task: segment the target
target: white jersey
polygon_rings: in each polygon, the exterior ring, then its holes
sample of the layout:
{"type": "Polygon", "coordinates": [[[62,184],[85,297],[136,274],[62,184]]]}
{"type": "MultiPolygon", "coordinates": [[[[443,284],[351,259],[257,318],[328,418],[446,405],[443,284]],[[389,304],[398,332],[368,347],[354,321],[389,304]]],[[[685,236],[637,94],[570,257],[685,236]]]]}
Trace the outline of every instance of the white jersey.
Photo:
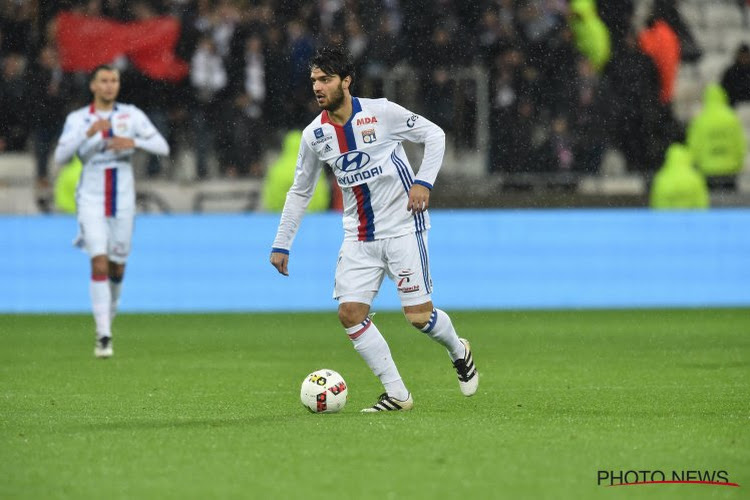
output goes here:
{"type": "Polygon", "coordinates": [[[411,186],[416,183],[432,188],[442,163],[445,145],[445,135],[441,128],[428,120],[386,99],[369,99],[352,97],[353,112],[347,123],[342,126],[332,123],[325,110],[303,131],[294,183],[288,192],[278,231],[273,246],[274,250],[289,251],[323,165],[331,168],[343,193],[344,208],[343,222],[346,240],[371,241],[424,231],[429,228],[429,216],[427,212],[415,215],[407,211],[408,193],[411,186]],[[425,144],[423,160],[416,177],[408,161],[402,145],[403,140],[425,144]]]}
{"type": "Polygon", "coordinates": [[[134,139],[135,147],[154,154],[169,155],[169,147],[166,141],[143,112],[134,105],[116,103],[112,111],[96,110],[93,104],[70,113],[66,119],[62,134],[55,151],[55,163],[60,164],[67,163],[76,153],[83,164],[83,168],[76,192],[77,209],[79,214],[85,213],[91,215],[112,217],[133,215],[135,211],[135,197],[134,178],[131,159],[135,149],[116,151],[107,149],[109,139],[114,136],[134,139]],[[109,120],[111,126],[109,130],[99,132],[88,138],[86,134],[92,124],[101,119],[109,120]]]}

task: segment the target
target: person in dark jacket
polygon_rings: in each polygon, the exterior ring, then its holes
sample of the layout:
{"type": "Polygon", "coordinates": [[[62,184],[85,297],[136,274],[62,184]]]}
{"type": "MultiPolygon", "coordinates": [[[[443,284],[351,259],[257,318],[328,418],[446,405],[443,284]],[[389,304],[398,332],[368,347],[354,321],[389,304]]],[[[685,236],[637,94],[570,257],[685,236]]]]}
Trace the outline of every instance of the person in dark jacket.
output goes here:
{"type": "Polygon", "coordinates": [[[29,74],[29,111],[31,130],[33,139],[36,168],[37,190],[37,202],[41,210],[45,212],[50,210],[50,182],[48,174],[48,164],[54,143],[60,134],[65,117],[65,113],[69,94],[66,90],[66,80],[60,65],[56,49],[50,45],[46,45],[40,51],[37,60],[29,74]]]}
{"type": "Polygon", "coordinates": [[[639,50],[635,34],[631,32],[626,35],[623,45],[616,48],[612,58],[605,71],[605,91],[609,97],[609,111],[605,120],[606,130],[612,144],[623,153],[630,170],[645,172],[653,172],[658,168],[668,143],[661,128],[660,121],[662,114],[659,99],[659,80],[657,71],[651,59],[639,50]]]}
{"type": "Polygon", "coordinates": [[[730,105],[733,106],[740,102],[750,102],[750,45],[743,43],[738,48],[734,62],[725,71],[721,81],[722,87],[726,90],[729,100],[730,105]]]}

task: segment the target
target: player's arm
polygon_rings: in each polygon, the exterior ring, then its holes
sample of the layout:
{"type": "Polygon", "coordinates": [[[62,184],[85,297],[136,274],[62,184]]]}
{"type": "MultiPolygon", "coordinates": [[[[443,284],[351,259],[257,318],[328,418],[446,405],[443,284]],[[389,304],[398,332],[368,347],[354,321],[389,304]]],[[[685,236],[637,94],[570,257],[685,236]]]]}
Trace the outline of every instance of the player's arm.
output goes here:
{"type": "Polygon", "coordinates": [[[298,230],[305,212],[315,189],[323,163],[309,146],[303,134],[297,161],[294,181],[287,194],[276,236],[271,251],[270,262],[281,274],[288,275],[288,264],[290,248],[298,230]]]}
{"type": "Polygon", "coordinates": [[[122,150],[136,148],[141,149],[149,153],[156,155],[165,156],[169,155],[170,151],[168,143],[145,114],[141,110],[136,108],[134,111],[134,117],[135,133],[133,138],[121,137],[116,136],[110,139],[109,148],[115,150],[122,150]]]}
{"type": "Polygon", "coordinates": [[[409,199],[406,208],[416,214],[428,209],[430,194],[434,183],[442,164],[445,147],[445,134],[441,128],[427,119],[410,111],[395,103],[386,102],[386,115],[390,132],[394,138],[424,144],[424,152],[423,159],[415,180],[409,191],[409,199]]]}
{"type": "Polygon", "coordinates": [[[83,122],[79,120],[75,114],[69,114],[66,118],[61,135],[56,146],[54,154],[54,160],[56,164],[61,165],[68,163],[78,151],[82,144],[88,140],[87,132],[84,128],[83,122]]]}

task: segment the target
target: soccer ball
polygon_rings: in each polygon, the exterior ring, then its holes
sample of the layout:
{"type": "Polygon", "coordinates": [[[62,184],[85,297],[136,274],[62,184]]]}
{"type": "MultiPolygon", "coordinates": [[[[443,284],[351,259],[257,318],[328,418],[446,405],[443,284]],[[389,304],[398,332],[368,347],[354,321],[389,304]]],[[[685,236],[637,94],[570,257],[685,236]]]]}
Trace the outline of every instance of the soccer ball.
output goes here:
{"type": "Polygon", "coordinates": [[[348,393],[347,386],[342,376],[338,373],[329,369],[320,369],[310,374],[304,379],[302,383],[300,396],[302,404],[310,411],[314,413],[336,413],[343,409],[347,401],[348,393]]]}

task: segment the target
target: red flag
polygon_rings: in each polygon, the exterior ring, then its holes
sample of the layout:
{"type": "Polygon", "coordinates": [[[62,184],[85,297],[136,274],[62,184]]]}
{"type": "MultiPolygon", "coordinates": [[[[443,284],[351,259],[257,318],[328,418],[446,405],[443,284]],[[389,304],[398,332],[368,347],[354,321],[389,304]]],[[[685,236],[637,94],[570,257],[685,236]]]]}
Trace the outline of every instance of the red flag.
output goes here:
{"type": "Polygon", "coordinates": [[[63,71],[90,71],[98,65],[109,63],[121,55],[127,56],[138,70],[151,78],[176,82],[188,76],[189,65],[175,56],[174,51],[180,32],[180,24],[175,18],[166,16],[138,22],[125,23],[64,12],[57,17],[57,40],[63,71]]]}

